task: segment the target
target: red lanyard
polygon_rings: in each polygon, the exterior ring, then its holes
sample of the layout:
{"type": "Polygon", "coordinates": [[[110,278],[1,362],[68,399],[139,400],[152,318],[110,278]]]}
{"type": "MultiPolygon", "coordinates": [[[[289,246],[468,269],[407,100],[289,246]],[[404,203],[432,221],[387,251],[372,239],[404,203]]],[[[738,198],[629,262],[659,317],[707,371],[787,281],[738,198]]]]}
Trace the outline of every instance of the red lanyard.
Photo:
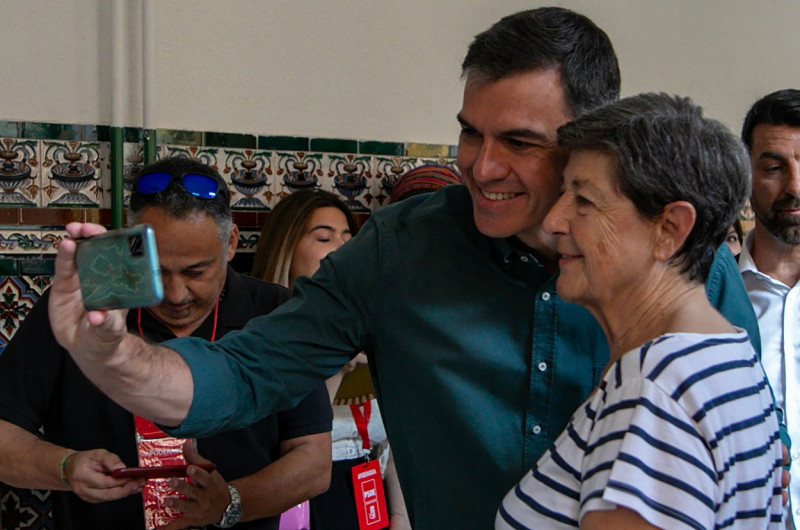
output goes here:
{"type": "MultiPolygon", "coordinates": [[[[216,334],[218,319],[219,298],[215,303],[213,321],[211,336],[208,342],[214,342],[216,334]]],[[[137,308],[137,326],[140,337],[144,338],[144,335],[141,322],[142,312],[142,308],[137,308]]]]}
{"type": "Polygon", "coordinates": [[[356,425],[359,434],[362,439],[362,449],[369,450],[371,446],[368,431],[368,424],[371,412],[371,405],[370,401],[364,401],[361,405],[355,404],[351,404],[350,406],[356,425]],[[360,407],[364,407],[364,413],[362,414],[360,407]]]}

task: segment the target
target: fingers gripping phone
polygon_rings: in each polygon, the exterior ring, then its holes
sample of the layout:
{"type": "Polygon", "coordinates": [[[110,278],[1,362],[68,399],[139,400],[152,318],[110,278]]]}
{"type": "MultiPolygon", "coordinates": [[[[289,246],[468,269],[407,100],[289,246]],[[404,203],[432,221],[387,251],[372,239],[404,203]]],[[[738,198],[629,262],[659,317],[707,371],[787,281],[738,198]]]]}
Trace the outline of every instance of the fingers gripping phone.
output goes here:
{"type": "Polygon", "coordinates": [[[159,303],[164,297],[154,231],[150,225],[137,225],[132,227],[114,230],[89,238],[77,241],[76,260],[85,309],[90,310],[126,308],[154,306],[159,303]]]}

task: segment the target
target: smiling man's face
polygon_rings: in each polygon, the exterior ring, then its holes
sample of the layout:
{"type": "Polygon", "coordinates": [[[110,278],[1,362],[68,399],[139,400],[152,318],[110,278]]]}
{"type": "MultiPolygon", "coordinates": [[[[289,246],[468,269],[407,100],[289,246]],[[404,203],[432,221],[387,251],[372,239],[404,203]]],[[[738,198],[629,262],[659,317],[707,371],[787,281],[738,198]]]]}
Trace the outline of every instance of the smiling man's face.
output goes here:
{"type": "Polygon", "coordinates": [[[566,161],[566,153],[556,145],[557,128],[571,119],[566,103],[560,75],[555,68],[522,73],[495,81],[482,82],[467,79],[462,108],[458,116],[461,127],[458,151],[458,165],[472,198],[476,227],[485,235],[498,238],[515,236],[528,247],[548,255],[552,252],[552,239],[542,230],[542,221],[559,196],[561,174],[566,161]]]}

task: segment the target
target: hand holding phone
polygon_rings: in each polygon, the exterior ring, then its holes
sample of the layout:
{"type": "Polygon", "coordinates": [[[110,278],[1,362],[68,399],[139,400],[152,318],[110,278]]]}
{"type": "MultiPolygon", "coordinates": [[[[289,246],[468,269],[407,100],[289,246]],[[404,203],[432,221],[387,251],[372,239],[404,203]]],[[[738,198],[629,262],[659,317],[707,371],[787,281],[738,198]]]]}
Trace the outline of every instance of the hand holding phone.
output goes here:
{"type": "MultiPolygon", "coordinates": [[[[115,478],[157,478],[180,477],[187,476],[187,471],[189,464],[183,465],[172,465],[148,467],[130,467],[115,469],[109,474],[115,478]]],[[[215,470],[216,466],[212,463],[202,463],[198,464],[191,464],[211,472],[215,470]]]]}
{"type": "Polygon", "coordinates": [[[84,305],[87,310],[145,307],[156,305],[163,299],[163,292],[154,231],[151,226],[146,224],[111,231],[90,238],[78,240],[75,258],[81,285],[84,305]]]}

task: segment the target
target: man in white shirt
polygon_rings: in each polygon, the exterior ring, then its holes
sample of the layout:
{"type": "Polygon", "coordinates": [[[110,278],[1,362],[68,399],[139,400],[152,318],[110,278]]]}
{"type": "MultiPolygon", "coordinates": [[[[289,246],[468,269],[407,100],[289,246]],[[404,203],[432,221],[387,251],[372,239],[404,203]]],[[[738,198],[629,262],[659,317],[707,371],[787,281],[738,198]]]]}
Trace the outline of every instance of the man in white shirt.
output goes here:
{"type": "MultiPolygon", "coordinates": [[[[744,121],[742,137],[750,152],[752,169],[752,185],[751,204],[756,217],[754,229],[745,237],[738,264],[758,320],[761,338],[762,363],[772,386],[778,406],[783,408],[789,433],[795,444],[790,454],[794,465],[791,473],[790,494],[793,517],[800,518],[800,449],[800,90],[784,89],[765,96],[752,106],[744,121]]],[[[786,526],[793,528],[791,521],[786,526]]]]}

